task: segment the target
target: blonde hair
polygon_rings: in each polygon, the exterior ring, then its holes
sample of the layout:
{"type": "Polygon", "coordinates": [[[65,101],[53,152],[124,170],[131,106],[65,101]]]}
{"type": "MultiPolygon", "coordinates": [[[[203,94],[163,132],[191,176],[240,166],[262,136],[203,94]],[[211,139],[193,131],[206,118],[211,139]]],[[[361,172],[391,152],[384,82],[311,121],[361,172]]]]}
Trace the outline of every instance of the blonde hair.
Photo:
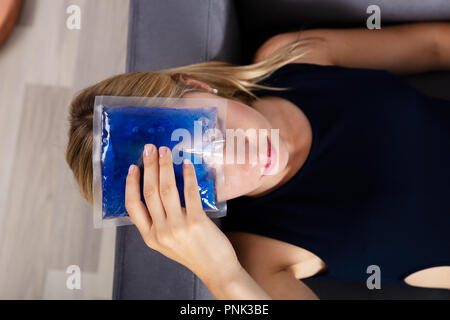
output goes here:
{"type": "Polygon", "coordinates": [[[176,80],[179,75],[186,76],[203,82],[218,90],[220,97],[228,99],[233,99],[248,105],[259,98],[250,91],[254,89],[285,90],[288,88],[276,88],[257,84],[262,80],[281,67],[304,56],[307,52],[303,51],[294,55],[294,51],[310,42],[312,40],[297,40],[278,49],[275,54],[259,62],[250,65],[238,66],[226,62],[212,61],[194,64],[152,72],[134,72],[117,75],[102,81],[79,92],[70,105],[68,141],[66,153],[66,161],[72,171],[82,196],[89,204],[93,206],[93,193],[92,186],[93,180],[92,157],[93,135],[93,111],[95,96],[130,96],[179,98],[190,92],[198,91],[201,89],[189,85],[182,81],[176,80]]]}

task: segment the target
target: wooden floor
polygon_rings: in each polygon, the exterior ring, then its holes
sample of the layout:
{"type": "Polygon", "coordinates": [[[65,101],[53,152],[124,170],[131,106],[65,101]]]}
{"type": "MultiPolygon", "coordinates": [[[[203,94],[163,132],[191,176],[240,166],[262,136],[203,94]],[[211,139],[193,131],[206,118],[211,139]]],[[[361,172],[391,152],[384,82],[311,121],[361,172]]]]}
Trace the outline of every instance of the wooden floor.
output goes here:
{"type": "Polygon", "coordinates": [[[68,125],[67,119],[69,102],[75,93],[80,89],[114,74],[125,72],[125,62],[128,14],[128,0],[26,0],[16,28],[4,46],[0,48],[0,282],[0,299],[111,299],[115,233],[114,229],[97,230],[93,228],[91,208],[80,196],[76,184],[64,159],[68,125]],[[66,27],[67,7],[74,4],[81,8],[81,30],[70,30],[66,27]],[[69,265],[78,265],[81,269],[81,290],[66,289],[67,269],[69,265]]]}

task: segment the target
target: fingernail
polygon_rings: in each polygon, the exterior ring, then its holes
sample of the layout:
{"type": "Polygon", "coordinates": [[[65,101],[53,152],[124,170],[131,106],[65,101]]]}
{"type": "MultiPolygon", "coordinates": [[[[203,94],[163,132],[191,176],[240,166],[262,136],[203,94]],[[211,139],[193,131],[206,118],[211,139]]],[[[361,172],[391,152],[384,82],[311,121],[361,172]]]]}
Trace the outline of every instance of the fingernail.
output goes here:
{"type": "Polygon", "coordinates": [[[148,145],[145,145],[144,151],[144,155],[147,157],[151,155],[152,154],[154,150],[154,146],[150,144],[146,144],[148,145]]]}
{"type": "Polygon", "coordinates": [[[160,147],[159,149],[159,153],[160,157],[163,157],[167,152],[167,148],[165,147],[160,147]]]}
{"type": "Polygon", "coordinates": [[[129,170],[129,174],[132,174],[133,173],[135,169],[134,165],[130,165],[129,170]]]}
{"type": "Polygon", "coordinates": [[[183,164],[187,167],[192,164],[191,160],[187,158],[186,157],[183,161],[183,164]]]}

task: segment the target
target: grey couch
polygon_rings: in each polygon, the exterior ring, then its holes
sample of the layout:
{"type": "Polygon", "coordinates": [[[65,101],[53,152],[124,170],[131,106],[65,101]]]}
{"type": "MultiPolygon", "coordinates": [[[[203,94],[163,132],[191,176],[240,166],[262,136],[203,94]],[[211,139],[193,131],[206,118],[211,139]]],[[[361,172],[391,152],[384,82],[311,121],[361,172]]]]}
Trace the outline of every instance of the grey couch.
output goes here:
{"type": "MultiPolygon", "coordinates": [[[[127,60],[127,71],[151,71],[210,60],[221,60],[239,64],[249,63],[256,49],[270,36],[278,33],[306,28],[327,27],[365,27],[366,9],[370,4],[378,4],[381,9],[382,26],[393,23],[435,20],[450,20],[450,0],[271,0],[131,0],[129,26],[129,36],[127,60]]],[[[117,229],[114,287],[113,299],[214,299],[202,282],[186,268],[146,247],[135,227],[130,226],[117,229]]],[[[384,285],[381,290],[369,291],[362,283],[331,283],[316,279],[304,281],[323,299],[347,299],[362,298],[366,299],[425,298],[450,299],[449,291],[399,287],[384,285]]],[[[431,73],[406,78],[416,87],[429,94],[450,99],[450,75],[446,73],[431,73]]],[[[215,221],[220,227],[220,220],[215,221]]]]}

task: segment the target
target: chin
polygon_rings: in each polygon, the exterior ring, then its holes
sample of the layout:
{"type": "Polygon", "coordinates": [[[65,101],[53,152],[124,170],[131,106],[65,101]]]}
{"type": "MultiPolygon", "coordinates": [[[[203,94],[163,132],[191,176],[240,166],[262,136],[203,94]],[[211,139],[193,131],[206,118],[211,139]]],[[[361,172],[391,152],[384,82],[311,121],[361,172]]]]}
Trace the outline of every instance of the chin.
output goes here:
{"type": "Polygon", "coordinates": [[[249,181],[249,179],[242,179],[242,177],[231,176],[227,175],[229,176],[225,176],[225,181],[222,190],[217,189],[219,198],[225,200],[225,201],[240,197],[245,195],[251,192],[259,187],[259,181],[255,180],[254,182],[249,181]]]}

